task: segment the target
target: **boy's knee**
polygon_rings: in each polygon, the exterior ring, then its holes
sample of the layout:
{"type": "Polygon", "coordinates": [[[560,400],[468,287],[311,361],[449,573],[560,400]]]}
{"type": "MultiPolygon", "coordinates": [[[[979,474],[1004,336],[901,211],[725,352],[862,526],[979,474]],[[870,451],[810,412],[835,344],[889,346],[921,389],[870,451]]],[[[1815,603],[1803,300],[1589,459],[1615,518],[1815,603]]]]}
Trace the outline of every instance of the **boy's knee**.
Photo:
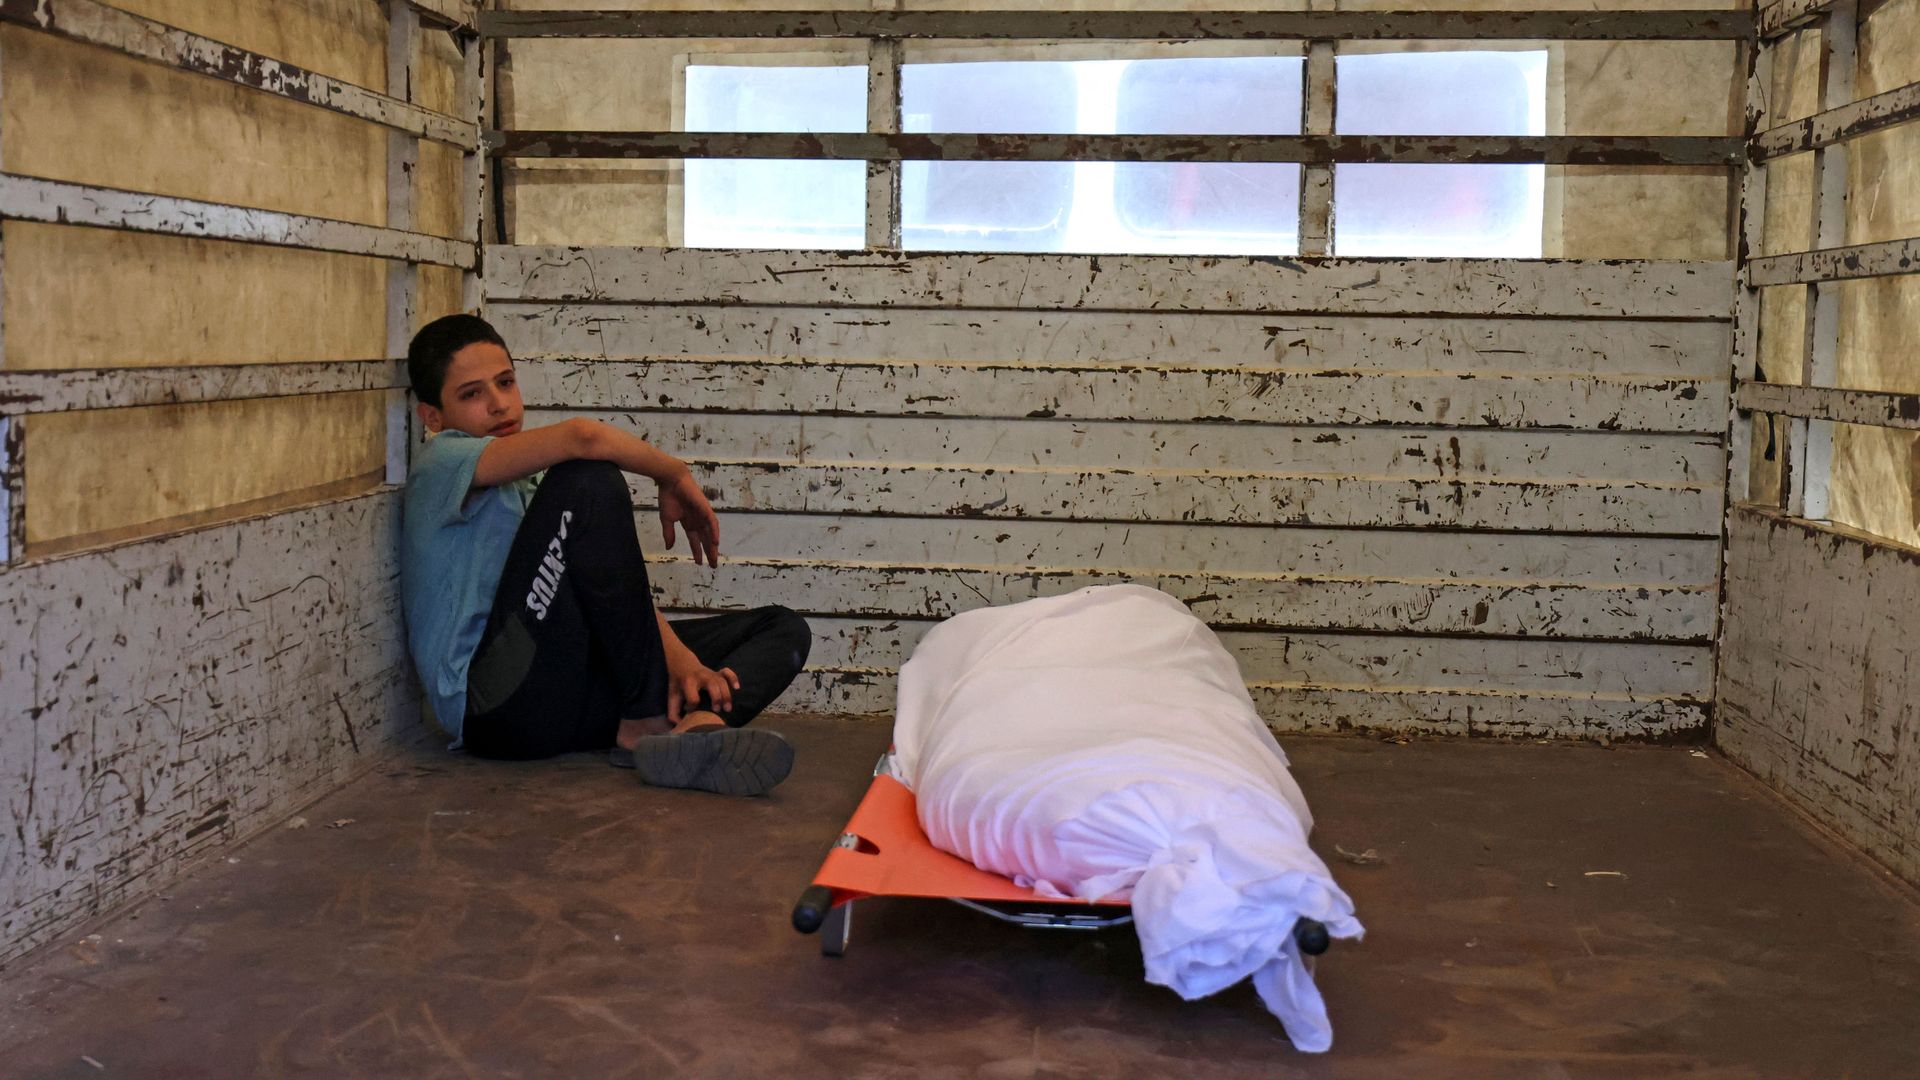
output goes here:
{"type": "Polygon", "coordinates": [[[575,459],[560,463],[550,468],[540,483],[542,490],[557,489],[577,497],[610,499],[631,509],[631,494],[622,471],[609,461],[575,459]]]}
{"type": "Polygon", "coordinates": [[[805,618],[788,608],[780,605],[768,605],[763,609],[767,619],[767,634],[782,645],[785,651],[791,654],[793,668],[796,672],[803,669],[810,654],[812,639],[811,629],[805,618]]]}

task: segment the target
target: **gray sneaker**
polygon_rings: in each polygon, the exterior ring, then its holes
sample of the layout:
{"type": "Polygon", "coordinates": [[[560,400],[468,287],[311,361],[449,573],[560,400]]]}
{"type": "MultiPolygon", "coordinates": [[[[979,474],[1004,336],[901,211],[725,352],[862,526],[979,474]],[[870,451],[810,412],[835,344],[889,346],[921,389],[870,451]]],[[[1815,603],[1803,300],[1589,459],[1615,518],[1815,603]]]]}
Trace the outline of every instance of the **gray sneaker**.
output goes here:
{"type": "Polygon", "coordinates": [[[787,778],[793,767],[795,754],[790,743],[777,733],[760,729],[707,727],[682,733],[644,737],[632,750],[632,760],[641,780],[653,786],[701,790],[725,795],[762,796],[787,778]]]}

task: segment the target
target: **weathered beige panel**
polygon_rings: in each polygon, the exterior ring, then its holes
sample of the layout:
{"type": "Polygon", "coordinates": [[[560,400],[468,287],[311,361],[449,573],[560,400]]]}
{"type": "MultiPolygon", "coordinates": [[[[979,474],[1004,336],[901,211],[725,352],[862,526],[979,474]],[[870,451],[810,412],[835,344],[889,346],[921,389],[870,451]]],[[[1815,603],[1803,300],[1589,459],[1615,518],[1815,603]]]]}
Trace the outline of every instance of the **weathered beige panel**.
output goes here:
{"type": "Polygon", "coordinates": [[[6,367],[20,369],[371,359],[384,353],[386,262],[376,259],[227,242],[8,221],[4,225],[7,280],[4,295],[6,367]]]}
{"type": "Polygon", "coordinates": [[[1244,628],[1335,629],[1414,634],[1517,635],[1701,643],[1713,635],[1714,586],[1606,586],[1540,582],[1523,585],[1469,580],[1423,581],[1390,578],[1310,577],[1274,573],[1232,575],[1150,568],[1106,572],[1076,568],[921,564],[813,563],[778,559],[725,561],[715,570],[695,566],[685,555],[654,558],[650,576],[658,603],[671,608],[720,611],[776,602],[803,612],[940,619],[973,608],[1065,593],[1091,585],[1130,582],[1157,588],[1179,598],[1210,624],[1244,628]]]}
{"type": "MultiPolygon", "coordinates": [[[[1740,85],[1736,43],[1729,41],[1571,41],[1554,44],[1553,52],[1561,65],[1565,133],[1623,135],[1727,135],[1739,133],[1741,111],[1734,101],[1740,85]]],[[[1630,217],[1615,222],[1619,227],[1632,228],[1635,224],[1630,217]]]]}
{"type": "Polygon", "coordinates": [[[0,162],[7,171],[45,178],[267,209],[384,226],[386,129],[361,120],[11,26],[0,28],[0,58],[7,76],[0,88],[0,120],[7,130],[0,162]]]}
{"type": "Polygon", "coordinates": [[[159,531],[169,523],[199,519],[208,511],[259,506],[262,500],[300,501],[322,491],[341,495],[340,486],[376,487],[384,464],[385,393],[370,392],[38,415],[26,421],[27,539],[29,554],[124,538],[128,530],[159,531]]]}
{"type": "Polygon", "coordinates": [[[418,304],[415,315],[415,329],[439,317],[463,310],[463,273],[455,268],[425,266],[419,272],[418,304]]]}
{"type": "Polygon", "coordinates": [[[462,196],[465,156],[456,148],[428,140],[420,140],[418,160],[414,169],[413,231],[472,241],[474,229],[463,220],[465,209],[462,196]]]}
{"type": "Polygon", "coordinates": [[[0,836],[0,963],[57,938],[83,922],[161,889],[198,858],[282,822],[288,814],[423,735],[405,651],[391,554],[399,541],[400,497],[383,493],[88,554],[10,568],[0,578],[0,653],[7,667],[0,693],[0,792],[13,817],[0,836]]]}
{"type": "Polygon", "coordinates": [[[1867,97],[1903,86],[1920,82],[1920,0],[1889,0],[1876,6],[1861,23],[1858,36],[1855,79],[1857,97],[1867,97]]]}
{"type": "Polygon", "coordinates": [[[1723,466],[1720,437],[1481,429],[1373,429],[1316,425],[1283,428],[1119,422],[1066,423],[977,419],[924,419],[660,412],[619,413],[536,410],[527,415],[534,426],[577,414],[614,423],[685,456],[770,458],[800,461],[905,461],[1049,466],[1091,469],[1190,469],[1426,479],[1607,480],[1629,477],[1652,483],[1717,485],[1723,466]]]}
{"type": "Polygon", "coordinates": [[[114,7],[377,91],[386,91],[386,62],[387,21],[381,0],[114,0],[114,7]]]}
{"type": "Polygon", "coordinates": [[[474,102],[461,100],[458,95],[458,81],[464,60],[462,52],[452,34],[424,27],[420,36],[419,54],[414,70],[413,91],[415,103],[438,112],[470,120],[474,102]]]}
{"type": "Polygon", "coordinates": [[[1763,239],[1757,256],[1772,256],[1806,251],[1811,248],[1811,196],[1813,176],[1813,154],[1797,154],[1767,162],[1763,167],[1766,173],[1766,197],[1763,239]]]}
{"type": "Polygon", "coordinates": [[[1742,507],[1734,511],[1729,532],[1726,635],[1722,646],[1715,739],[1723,751],[1912,884],[1920,884],[1920,692],[1913,662],[1913,612],[1920,608],[1920,556],[1911,549],[1742,507]]]}
{"type": "Polygon", "coordinates": [[[1764,129],[1804,118],[1821,111],[1819,78],[1822,47],[1822,31],[1816,24],[1782,38],[1770,47],[1772,79],[1765,97],[1760,102],[1760,128],[1764,129]]]}
{"type": "Polygon", "coordinates": [[[805,356],[851,360],[1027,358],[1036,362],[1117,363],[1164,362],[1270,365],[1284,370],[1317,368],[1474,370],[1483,373],[1547,371],[1719,378],[1724,374],[1731,340],[1723,322],[1371,318],[1363,316],[1012,311],[956,312],[940,310],[725,306],[628,307],[584,304],[492,303],[488,313],[519,359],[613,358],[671,354],[805,356]]]}
{"type": "Polygon", "coordinates": [[[772,252],[511,246],[489,250],[486,277],[489,300],[655,303],[721,303],[1134,311],[1607,317],[1727,318],[1732,308],[1733,270],[1728,262],[1345,259],[1305,260],[1265,258],[772,252]]]}
{"type": "MultiPolygon", "coordinates": [[[[869,564],[1046,565],[1116,570],[1140,566],[1185,567],[1226,574],[1283,572],[1308,577],[1350,575],[1405,578],[1499,580],[1515,585],[1543,579],[1596,585],[1643,584],[1713,585],[1719,571],[1714,539],[1389,530],[1242,527],[1191,523],[1099,522],[965,518],[919,520],[850,515],[775,513],[720,507],[722,548],[727,557],[820,560],[853,559],[869,564]]],[[[635,520],[649,553],[657,549],[658,520],[642,500],[635,520]]]]}
{"type": "Polygon", "coordinates": [[[1562,193],[1559,247],[1547,253],[1559,257],[1719,260],[1731,257],[1732,243],[1729,223],[1730,171],[1722,168],[1669,168],[1655,169],[1603,166],[1557,166],[1562,193]]]}
{"type": "Polygon", "coordinates": [[[1829,512],[1830,520],[1905,544],[1920,545],[1920,518],[1915,515],[1919,506],[1914,490],[1916,448],[1920,448],[1920,437],[1912,431],[1838,424],[1833,429],[1833,456],[1829,512]]]}
{"type": "Polygon", "coordinates": [[[1920,122],[1912,122],[1861,136],[1849,143],[1846,238],[1849,245],[1920,237],[1920,122]]]}
{"type": "Polygon", "coordinates": [[[1067,420],[1595,429],[1611,431],[1717,433],[1724,428],[1727,384],[1724,379],[1682,379],[1572,374],[1485,375],[1464,369],[1448,371],[1317,370],[1290,372],[1264,367],[1177,365],[1059,365],[966,361],[910,363],[767,360],[711,357],[616,361],[529,361],[519,368],[529,406],[574,406],[597,409],[938,417],[1053,418],[1067,420]]]}

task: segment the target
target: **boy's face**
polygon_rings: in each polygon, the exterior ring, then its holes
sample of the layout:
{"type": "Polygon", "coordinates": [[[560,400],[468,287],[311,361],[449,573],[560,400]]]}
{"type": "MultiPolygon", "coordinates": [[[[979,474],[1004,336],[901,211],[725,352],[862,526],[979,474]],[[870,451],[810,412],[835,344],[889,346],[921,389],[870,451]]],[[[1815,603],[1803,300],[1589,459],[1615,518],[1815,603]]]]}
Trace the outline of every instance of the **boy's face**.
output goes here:
{"type": "Polygon", "coordinates": [[[486,341],[465,346],[454,354],[446,372],[439,409],[421,401],[416,409],[428,431],[457,430],[473,436],[502,436],[520,432],[523,415],[522,398],[510,357],[500,346],[486,341]]]}

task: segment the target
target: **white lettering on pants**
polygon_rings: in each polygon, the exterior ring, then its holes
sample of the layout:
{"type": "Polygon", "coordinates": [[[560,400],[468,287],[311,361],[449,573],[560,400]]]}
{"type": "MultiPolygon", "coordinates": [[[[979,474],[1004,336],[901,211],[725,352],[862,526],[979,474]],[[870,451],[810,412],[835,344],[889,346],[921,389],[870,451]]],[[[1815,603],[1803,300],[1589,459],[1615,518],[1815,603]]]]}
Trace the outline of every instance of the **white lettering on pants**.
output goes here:
{"type": "Polygon", "coordinates": [[[572,514],[569,510],[562,512],[557,535],[549,542],[546,553],[536,572],[536,577],[526,598],[527,607],[533,611],[538,621],[544,620],[556,595],[560,581],[565,571],[565,553],[562,542],[568,537],[568,527],[572,514]]]}

